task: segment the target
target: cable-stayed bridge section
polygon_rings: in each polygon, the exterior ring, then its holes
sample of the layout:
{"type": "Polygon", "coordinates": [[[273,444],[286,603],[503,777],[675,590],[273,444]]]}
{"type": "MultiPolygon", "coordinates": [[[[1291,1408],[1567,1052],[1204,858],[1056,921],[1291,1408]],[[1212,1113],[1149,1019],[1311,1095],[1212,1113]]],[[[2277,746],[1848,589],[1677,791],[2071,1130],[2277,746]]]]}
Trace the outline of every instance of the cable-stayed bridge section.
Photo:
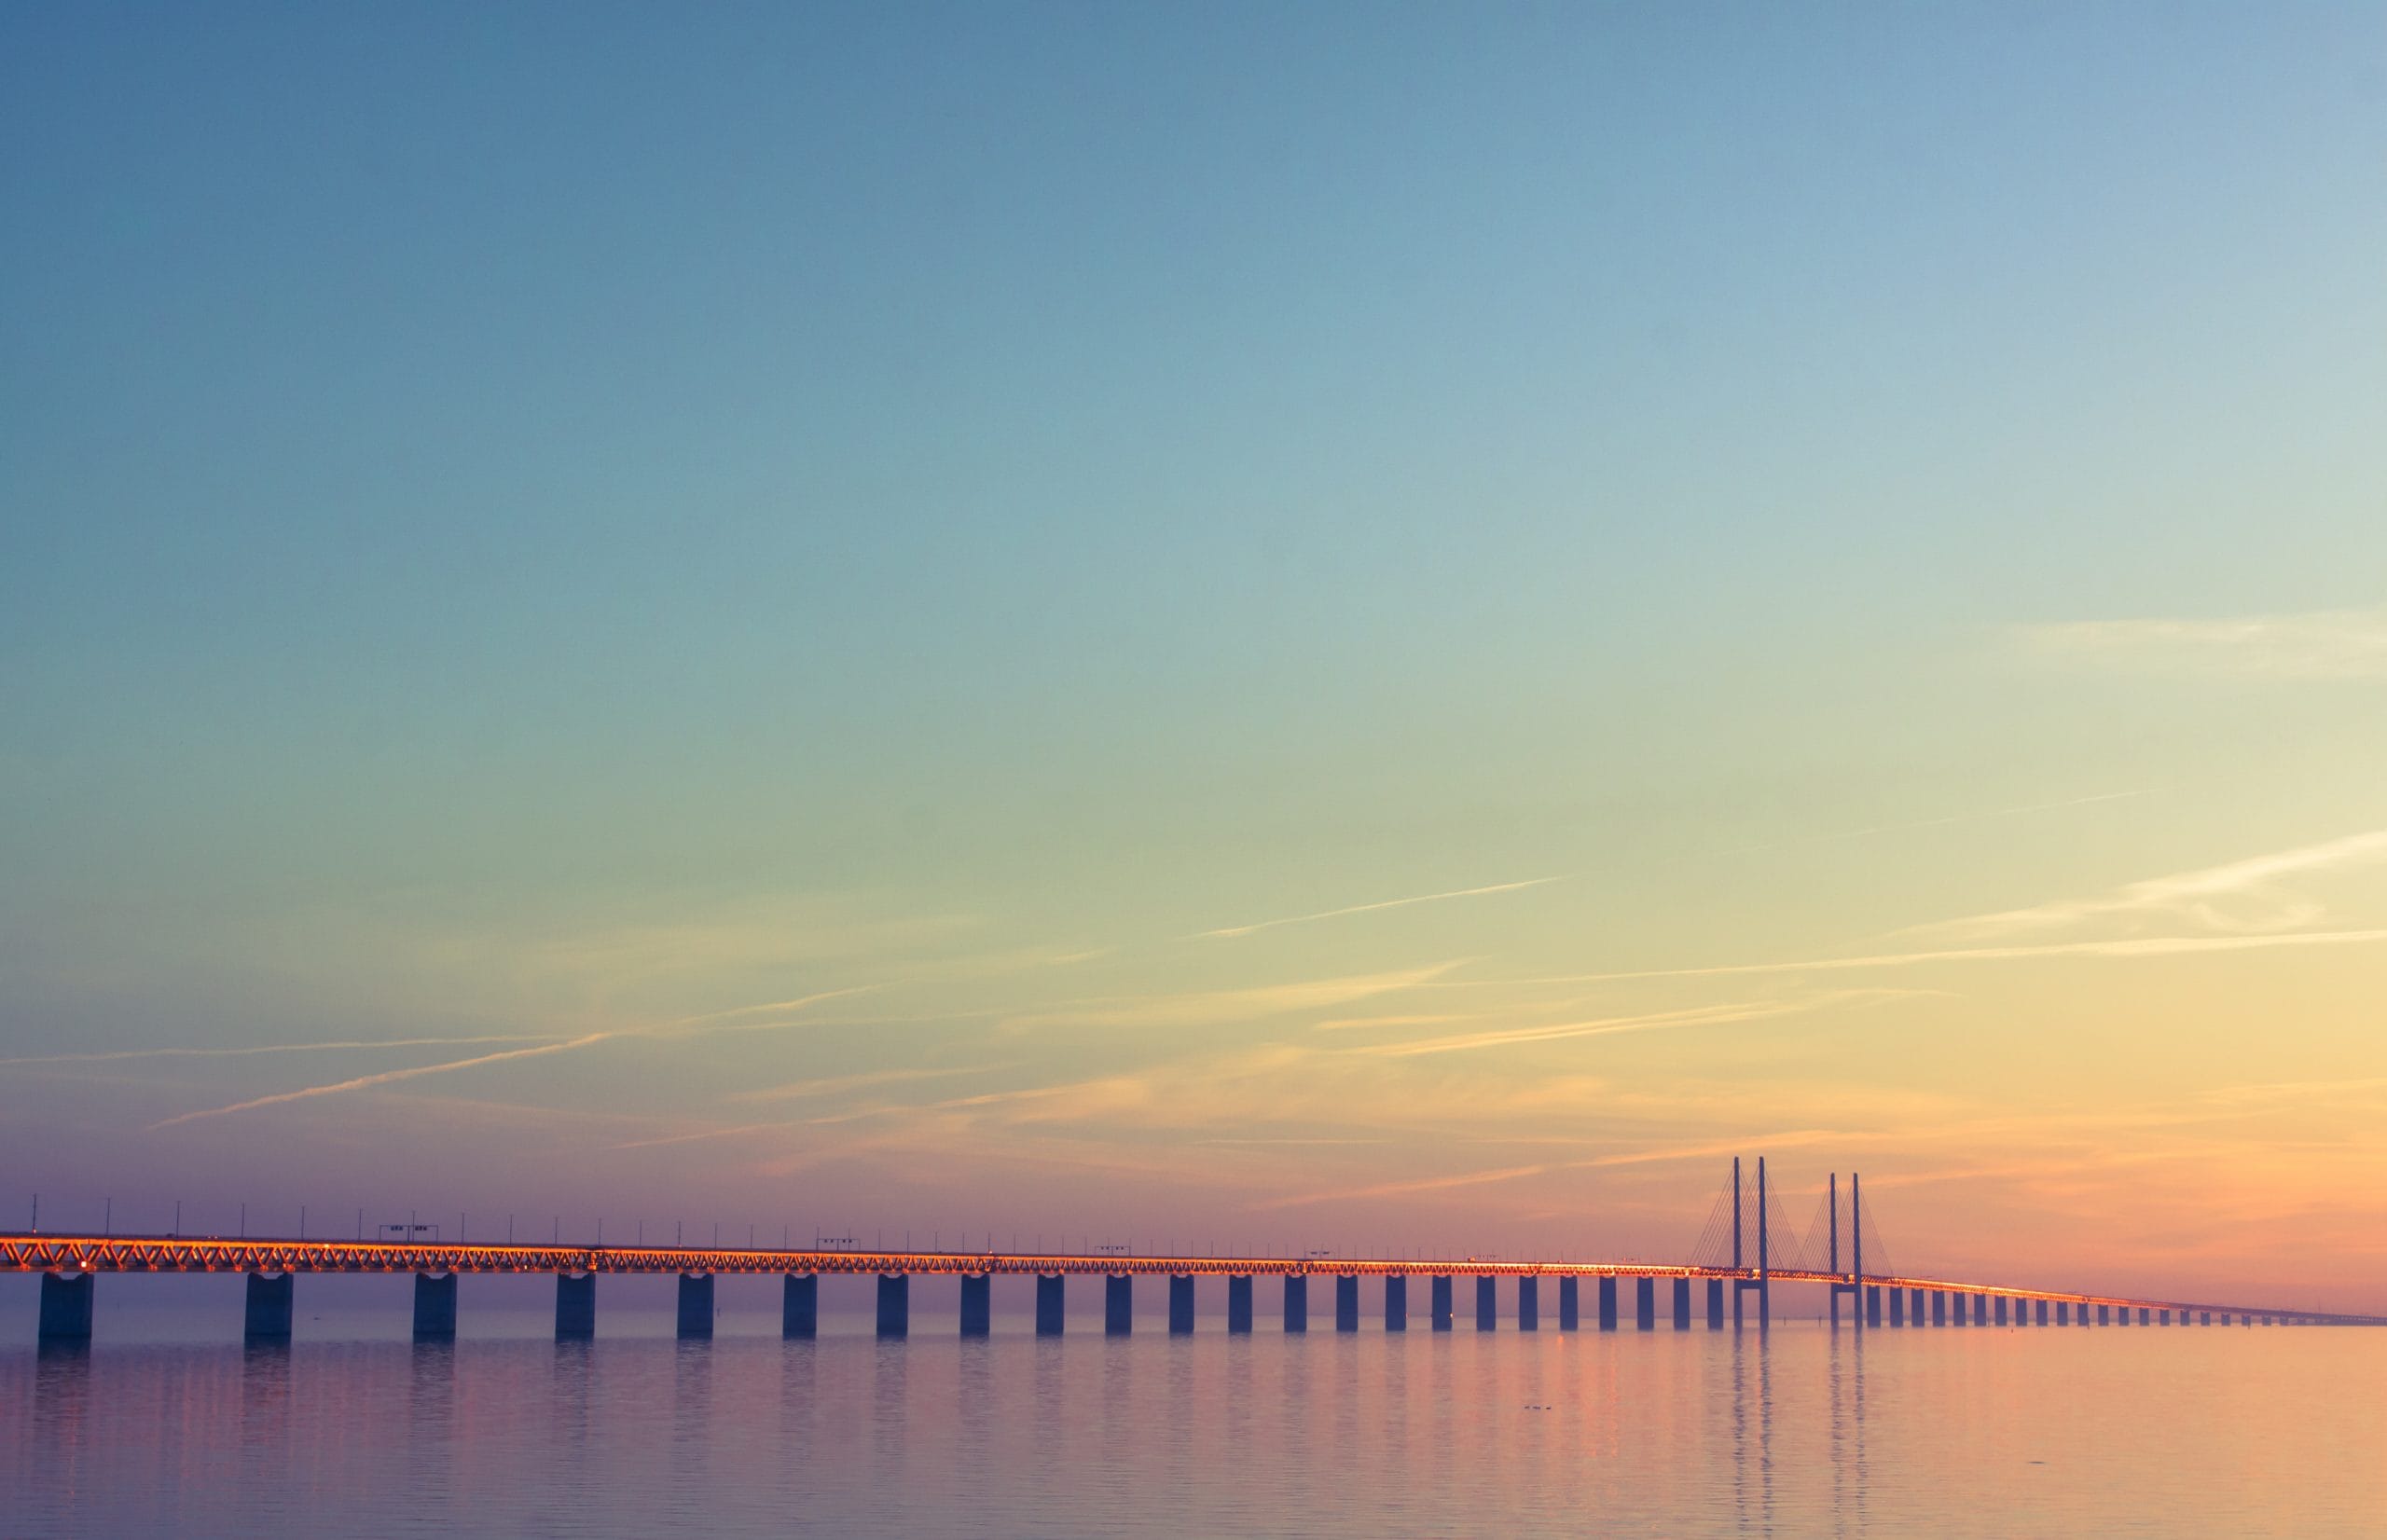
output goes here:
{"type": "Polygon", "coordinates": [[[1769,1327],[1776,1283],[1826,1286],[1835,1327],[1847,1299],[1852,1328],[2072,1325],[2387,1325],[2387,1317],[2175,1298],[2142,1298],[1894,1272],[1853,1176],[1844,1216],[1836,1175],[1805,1236],[1795,1238],[1759,1161],[1752,1194],[1738,1162],[1689,1258],[1677,1263],[1514,1258],[1161,1256],[899,1249],[450,1244],[387,1241],[0,1233],[0,1271],[42,1275],[39,1335],[47,1342],[89,1341],[101,1273],[245,1273],[245,1333],[254,1341],[289,1339],[297,1275],[412,1274],[415,1337],[434,1341],[455,1336],[458,1278],[465,1274],[552,1274],[557,1279],[556,1334],[561,1340],[594,1335],[597,1278],[608,1274],[677,1274],[679,1331],[684,1338],[712,1335],[714,1280],[721,1275],[780,1275],[784,1336],[815,1336],[821,1276],[875,1276],[877,1335],[898,1339],[910,1333],[909,1280],[921,1275],[960,1279],[959,1334],[989,1335],[995,1277],[1033,1277],[1037,1334],[1060,1335],[1069,1277],[1102,1278],[1107,1335],[1132,1333],[1137,1279],[1166,1278],[1172,1335],[1194,1330],[1196,1278],[1227,1279],[1226,1330],[1250,1332],[1256,1279],[1279,1281],[1283,1330],[1307,1331],[1310,1280],[1331,1279],[1334,1330],[1359,1330],[1361,1278],[1380,1279],[1383,1329],[1408,1329],[1410,1281],[1425,1279],[1428,1329],[1452,1330],[1459,1278],[1471,1279],[1475,1329],[1497,1329],[1500,1284],[1512,1286],[1516,1330],[1539,1330],[1545,1302],[1553,1306],[1558,1330],[1580,1329],[1584,1282],[1591,1283],[1596,1329],[1621,1329],[1621,1294],[1629,1283],[1633,1328],[1655,1331],[1662,1322],[1657,1286],[1667,1284],[1664,1322],[1675,1330],[1769,1327]]]}

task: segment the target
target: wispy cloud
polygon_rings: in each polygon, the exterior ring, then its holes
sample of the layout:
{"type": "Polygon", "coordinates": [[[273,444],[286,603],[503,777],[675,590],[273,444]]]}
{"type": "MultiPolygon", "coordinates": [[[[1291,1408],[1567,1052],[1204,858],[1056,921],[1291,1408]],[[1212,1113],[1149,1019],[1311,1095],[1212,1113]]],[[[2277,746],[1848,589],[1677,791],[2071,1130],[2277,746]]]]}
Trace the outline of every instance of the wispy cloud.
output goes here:
{"type": "Polygon", "coordinates": [[[503,1035],[367,1040],[339,1040],[311,1043],[274,1044],[227,1047],[160,1047],[0,1058],[0,1066],[84,1063],[103,1063],[166,1058],[188,1059],[230,1058],[287,1053],[342,1052],[371,1052],[424,1047],[479,1046],[499,1043],[526,1043],[556,1040],[556,1035],[535,1034],[503,1035]]]}
{"type": "Polygon", "coordinates": [[[1844,996],[1802,1002],[1745,1002],[1567,1023],[1516,1027],[1397,1043],[1372,1045],[1353,1052],[1387,1057],[1406,1057],[1480,1050],[1523,1044],[1750,1021],[1803,1012],[1844,996]]]}
{"type": "Polygon", "coordinates": [[[181,1114],[149,1125],[151,1131],[287,1103],[357,1091],[437,1074],[448,1073],[488,1065],[573,1051],[616,1037],[615,1033],[600,1032],[572,1039],[441,1063],[386,1071],[338,1082],[269,1094],[217,1107],[181,1114]]]}
{"type": "Polygon", "coordinates": [[[2063,928],[2104,919],[2159,920],[2220,932],[2260,933],[2289,930],[2320,918],[2323,906],[2278,886],[2285,878],[2387,860],[2387,830],[2375,830],[2200,869],[2138,881],[2092,898],[2054,901],[1918,927],[1909,933],[1958,932],[1986,935],[2063,928]]]}
{"type": "Polygon", "coordinates": [[[1256,1210],[1273,1210],[1333,1202],[1357,1201],[1393,1196],[1402,1196],[1513,1181],[1543,1175],[1552,1169],[1545,1164],[1531,1164],[1447,1176],[1383,1183],[1363,1187],[1275,1198],[1249,1205],[1256,1210]]]}
{"type": "Polygon", "coordinates": [[[1579,983],[1907,968],[1938,963],[2071,957],[2136,958],[2286,947],[2345,945],[2387,942],[2387,928],[2333,931],[2228,936],[2145,938],[1939,949],[1861,956],[1562,975],[1519,980],[1445,981],[1435,988],[1480,988],[1533,984],[1579,983]]]}
{"type": "Polygon", "coordinates": [[[1246,989],[1093,999],[1039,1012],[1028,1012],[1007,1017],[1003,1024],[1014,1028],[1066,1026],[1189,1026],[1252,1020],[1299,1011],[1327,1009],[1426,983],[1459,965],[1456,960],[1416,969],[1287,983],[1246,989]]]}
{"type": "Polygon", "coordinates": [[[1003,1065],[979,1065],[929,1068],[888,1069],[795,1081],[730,1094],[725,1100],[735,1103],[746,1103],[813,1099],[882,1086],[989,1073],[1010,1066],[1003,1065]]]}
{"type": "Polygon", "coordinates": [[[2066,665],[2116,671],[2244,680],[2341,680],[2387,678],[2387,609],[2355,609],[2302,613],[2202,620],[2155,618],[2076,622],[2021,626],[2011,633],[2017,644],[2031,654],[2066,665]]]}
{"type": "Polygon", "coordinates": [[[1220,939],[1242,937],[1269,929],[1437,901],[1514,892],[1568,879],[1566,873],[1517,881],[1362,903],[1314,913],[1200,931],[1194,939],[1220,939]]]}

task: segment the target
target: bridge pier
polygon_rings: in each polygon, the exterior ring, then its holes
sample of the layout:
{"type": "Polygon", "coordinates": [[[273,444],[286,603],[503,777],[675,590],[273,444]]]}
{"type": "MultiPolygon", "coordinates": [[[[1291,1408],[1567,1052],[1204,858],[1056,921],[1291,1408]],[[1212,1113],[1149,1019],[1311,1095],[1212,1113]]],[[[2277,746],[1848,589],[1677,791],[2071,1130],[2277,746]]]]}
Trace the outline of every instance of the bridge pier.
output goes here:
{"type": "Polygon", "coordinates": [[[1911,1325],[1918,1329],[1924,1326],[1925,1296],[1925,1291],[1918,1287],[1909,1290],[1909,1313],[1911,1325]]]}
{"type": "Polygon", "coordinates": [[[1448,1275],[1435,1275],[1430,1279],[1429,1300],[1429,1320],[1430,1329],[1437,1332],[1446,1332],[1453,1329],[1454,1304],[1454,1279],[1448,1275]]]}
{"type": "Polygon", "coordinates": [[[1972,1297],[1972,1324],[1976,1327],[1986,1327],[1988,1323],[1988,1299],[1986,1296],[1977,1294],[1972,1297]]]}
{"type": "Polygon", "coordinates": [[[2070,1301],[2055,1301],[2056,1325],[2060,1327],[2070,1325],[2070,1301]]]}
{"type": "Polygon", "coordinates": [[[88,1272],[70,1274],[45,1272],[41,1277],[37,1340],[54,1342],[89,1342],[92,1336],[95,1297],[95,1273],[88,1272]]]}
{"type": "Polygon", "coordinates": [[[2211,1312],[2200,1312],[2199,1326],[2208,1327],[2212,1326],[2211,1312]]]}
{"type": "Polygon", "coordinates": [[[2035,1324],[2039,1327],[2049,1326],[2049,1301],[2042,1299],[2035,1301],[2035,1324]]]}
{"type": "Polygon", "coordinates": [[[1133,1274],[1109,1274],[1105,1280],[1105,1336],[1110,1337],[1125,1337],[1133,1334],[1133,1274]]]}
{"type": "MultiPolygon", "coordinates": [[[[1038,1337],[1058,1337],[1063,1335],[1065,1324],[1065,1274],[1038,1274],[1036,1281],[1035,1333],[1038,1337]]],[[[1243,1284],[1245,1316],[1243,1330],[1249,1330],[1249,1279],[1239,1280],[1243,1284]]]]}
{"type": "Polygon", "coordinates": [[[2118,1308],[2118,1326],[2127,1327],[2132,1324],[2131,1307],[2124,1305],[2118,1308]]]}
{"type": "Polygon", "coordinates": [[[1476,1329],[1480,1332],[1489,1332],[1497,1330],[1497,1285],[1494,1276],[1483,1275],[1476,1278],[1475,1320],[1476,1329]]]}
{"type": "Polygon", "coordinates": [[[419,1273],[414,1275],[412,1323],[412,1337],[416,1341],[452,1341],[456,1335],[458,1276],[451,1272],[439,1274],[419,1273]]]}
{"type": "Polygon", "coordinates": [[[1947,1293],[1943,1290],[1934,1290],[1930,1292],[1931,1314],[1931,1325],[1936,1327],[1944,1327],[1947,1324],[1947,1293]]]}
{"type": "Polygon", "coordinates": [[[1578,1331],[1580,1323],[1580,1281],[1577,1276],[1570,1274],[1559,1280],[1559,1327],[1562,1332],[1578,1331]]]}
{"type": "Polygon", "coordinates": [[[1405,1332],[1407,1325],[1407,1276],[1400,1274],[1388,1274],[1384,1279],[1384,1308],[1385,1328],[1387,1332],[1405,1332]]]}
{"type": "Polygon", "coordinates": [[[1676,1277],[1672,1282],[1673,1326],[1676,1331],[1689,1331],[1691,1326],[1691,1303],[1690,1280],[1687,1277],[1676,1277]]]}
{"type": "Polygon", "coordinates": [[[709,1341],[714,1334],[714,1275],[711,1273],[683,1273],[679,1276],[677,1294],[676,1336],[682,1341],[709,1341]]]}
{"type": "Polygon", "coordinates": [[[1304,1274],[1287,1274],[1283,1281],[1282,1330],[1287,1333],[1305,1333],[1307,1325],[1307,1276],[1304,1274]]]}
{"type": "Polygon", "coordinates": [[[1538,1327],[1538,1276],[1520,1275],[1517,1280],[1517,1328],[1521,1331],[1537,1331],[1538,1327]]]}
{"type": "Polygon", "coordinates": [[[556,1281],[555,1336],[558,1341],[583,1341],[594,1339],[596,1274],[592,1272],[573,1273],[558,1273],[556,1281]]]}
{"type": "Polygon", "coordinates": [[[1190,1274],[1174,1274],[1169,1277],[1169,1331],[1172,1336],[1192,1334],[1195,1327],[1195,1309],[1194,1278],[1190,1274]]]}
{"type": "Polygon", "coordinates": [[[289,1341],[292,1336],[295,1286],[294,1275],[287,1272],[272,1275],[254,1272],[245,1275],[243,1341],[254,1343],[289,1341]]]}
{"type": "Polygon", "coordinates": [[[2008,1299],[2001,1295],[1995,1299],[1994,1304],[1994,1324],[2000,1327],[2007,1325],[2008,1310],[2008,1299]]]}
{"type": "Polygon", "coordinates": [[[1710,1330],[1722,1330],[1724,1312],[1723,1307],[1724,1288],[1723,1280],[1712,1278],[1706,1281],[1706,1305],[1707,1326],[1710,1330]]]}
{"type": "Polygon", "coordinates": [[[987,1338],[991,1331],[991,1273],[965,1274],[960,1279],[959,1319],[959,1335],[964,1338],[987,1338]]]}
{"type": "Polygon", "coordinates": [[[1618,1324],[1617,1279],[1612,1275],[1601,1275],[1598,1280],[1597,1295],[1598,1330],[1609,1332],[1616,1331],[1618,1324]]]}
{"type": "Polygon", "coordinates": [[[818,1315],[818,1275],[812,1273],[783,1275],[782,1302],[782,1340],[812,1340],[817,1337],[818,1315]]]}
{"type": "Polygon", "coordinates": [[[1335,1328],[1338,1333],[1356,1333],[1359,1328],[1359,1279],[1357,1275],[1342,1274],[1335,1278],[1335,1328]]]}
{"type": "Polygon", "coordinates": [[[1230,1275],[1228,1282],[1228,1330],[1230,1334],[1249,1334],[1253,1328],[1253,1279],[1251,1275],[1230,1275]]]}
{"type": "Polygon", "coordinates": [[[2139,1312],[2138,1325],[2146,1326],[2150,1324],[2148,1307],[2140,1307],[2139,1312]]]}
{"type": "Polygon", "coordinates": [[[1635,1322],[1636,1330],[1646,1332],[1655,1330],[1655,1278],[1645,1275],[1635,1278],[1635,1322]]]}
{"type": "Polygon", "coordinates": [[[2100,1303],[2097,1307],[2097,1325],[2103,1327],[2110,1324],[2110,1306],[2100,1303]]]}
{"type": "Polygon", "coordinates": [[[908,1295],[909,1274],[877,1274],[876,1297],[876,1334],[878,1339],[902,1340],[908,1338],[908,1295]]]}
{"type": "Polygon", "coordinates": [[[1865,1289],[1864,1314],[1866,1327],[1878,1328],[1882,1324],[1882,1285],[1866,1285],[1865,1289]]]}
{"type": "Polygon", "coordinates": [[[1905,1327],[1905,1306],[1907,1290],[1894,1287],[1888,1291],[1889,1316],[1888,1325],[1893,1330],[1905,1327]]]}

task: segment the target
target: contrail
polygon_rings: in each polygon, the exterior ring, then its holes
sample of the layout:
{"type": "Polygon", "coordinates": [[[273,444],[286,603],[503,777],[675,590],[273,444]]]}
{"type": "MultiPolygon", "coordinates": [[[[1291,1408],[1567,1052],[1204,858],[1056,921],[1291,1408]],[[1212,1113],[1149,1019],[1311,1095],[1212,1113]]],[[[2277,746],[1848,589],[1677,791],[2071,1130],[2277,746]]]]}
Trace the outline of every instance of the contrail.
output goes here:
{"type": "Polygon", "coordinates": [[[1952,949],[1845,957],[1593,973],[1515,980],[1455,981],[1427,983],[1418,987],[1455,988],[1594,983],[1773,973],[1885,969],[1934,963],[2071,956],[2140,957],[2295,946],[2357,944],[2387,941],[2387,928],[2356,930],[2232,936],[2149,938],[1952,949]]]}
{"type": "Polygon", "coordinates": [[[1359,904],[1316,913],[1202,931],[1190,939],[1214,939],[1242,937],[1271,928],[1447,900],[1510,892],[1566,880],[1574,874],[1570,873],[1359,904]]]}
{"type": "Polygon", "coordinates": [[[75,1063],[96,1063],[166,1057],[184,1058],[230,1057],[295,1052],[346,1051],[368,1051],[425,1046],[471,1046],[499,1043],[556,1041],[551,1035],[519,1034],[514,1035],[341,1041],[212,1048],[191,1047],[162,1047],[0,1058],[0,1066],[23,1066],[75,1063]]]}
{"type": "Polygon", "coordinates": [[[148,1125],[151,1132],[202,1119],[216,1117],[314,1097],[350,1092],[397,1081],[495,1063],[571,1051],[623,1035],[615,1032],[600,1032],[573,1039],[432,1065],[381,1072],[339,1082],[267,1095],[218,1107],[183,1114],[148,1125]]]}

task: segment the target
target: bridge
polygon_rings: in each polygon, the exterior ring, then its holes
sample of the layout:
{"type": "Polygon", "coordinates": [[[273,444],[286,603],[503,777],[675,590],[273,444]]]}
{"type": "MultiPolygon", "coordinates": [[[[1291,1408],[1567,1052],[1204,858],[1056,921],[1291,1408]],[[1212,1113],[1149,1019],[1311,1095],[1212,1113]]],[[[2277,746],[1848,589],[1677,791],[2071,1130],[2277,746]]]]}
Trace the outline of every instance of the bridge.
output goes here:
{"type": "Polygon", "coordinates": [[[1825,1286],[1835,1328],[1846,1299],[1853,1327],[2111,1326],[2381,1326],[2387,1318],[2208,1300],[2140,1298],[1889,1272],[1854,1176],[1844,1228],[1836,1174],[1805,1244],[1776,1246],[1775,1232],[1789,1231],[1758,1161],[1753,1245],[1740,1160],[1690,1260],[1675,1263],[1478,1258],[1287,1258],[697,1246],[504,1244],[0,1232],[0,1271],[42,1274],[38,1337],[47,1343],[90,1340],[98,1276],[110,1273],[245,1273],[245,1336],[255,1342],[289,1340],[298,1274],[412,1274],[414,1338],[433,1341],[455,1337],[459,1276],[470,1273],[553,1274],[557,1281],[555,1332],[559,1341],[594,1336],[597,1278],[606,1274],[677,1274],[677,1333],[697,1340],[712,1335],[714,1279],[723,1274],[782,1276],[782,1335],[794,1340],[816,1336],[821,1275],[875,1275],[876,1335],[898,1340],[910,1334],[909,1280],[922,1274],[960,1279],[959,1335],[989,1336],[995,1277],[1034,1277],[1036,1334],[1061,1335],[1067,1278],[1102,1277],[1107,1336],[1132,1334],[1136,1280],[1166,1278],[1170,1334],[1194,1331],[1196,1277],[1227,1279],[1227,1332],[1251,1332],[1256,1278],[1281,1280],[1283,1330],[1306,1332],[1310,1278],[1331,1277],[1335,1330],[1359,1330],[1361,1278],[1380,1279],[1383,1329],[1407,1330],[1409,1281],[1427,1278],[1428,1328],[1452,1330],[1456,1279],[1472,1278],[1475,1329],[1497,1330],[1499,1284],[1512,1283],[1516,1330],[1539,1329],[1544,1282],[1554,1285],[1557,1330],[1579,1330],[1582,1282],[1594,1284],[1596,1329],[1621,1329],[1620,1293],[1630,1283],[1634,1329],[1659,1329],[1658,1283],[1668,1283],[1668,1324],[1676,1332],[1693,1329],[1695,1284],[1708,1330],[1744,1327],[1769,1327],[1774,1284],[1825,1286]]]}

